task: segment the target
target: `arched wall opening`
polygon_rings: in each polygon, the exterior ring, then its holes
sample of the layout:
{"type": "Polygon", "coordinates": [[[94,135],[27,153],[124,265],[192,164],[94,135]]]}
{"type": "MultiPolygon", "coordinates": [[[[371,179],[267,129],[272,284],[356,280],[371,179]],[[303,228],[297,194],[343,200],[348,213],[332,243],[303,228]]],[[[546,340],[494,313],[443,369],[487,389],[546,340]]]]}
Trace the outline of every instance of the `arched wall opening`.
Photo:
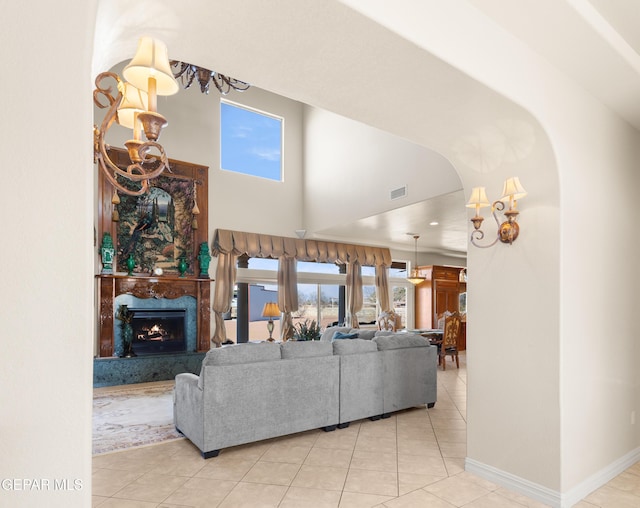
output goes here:
{"type": "MultiPolygon", "coordinates": [[[[455,166],[467,195],[473,186],[484,185],[495,200],[506,177],[518,175],[530,194],[521,206],[521,238],[512,246],[499,245],[489,250],[468,251],[470,327],[468,331],[475,344],[469,346],[468,458],[558,491],[560,471],[559,383],[558,194],[554,156],[544,131],[529,113],[426,51],[337,2],[317,7],[290,2],[280,11],[253,1],[239,6],[202,7],[196,16],[192,9],[187,20],[167,2],[155,2],[152,11],[163,16],[140,19],[141,8],[122,5],[114,12],[111,3],[97,16],[95,72],[131,57],[140,34],[149,33],[165,41],[173,57],[229,73],[259,87],[382,129],[439,152],[455,166]],[[239,29],[253,35],[242,43],[230,43],[239,29]],[[534,327],[544,315],[547,333],[541,337],[534,327]],[[216,19],[216,30],[203,29],[209,19],[216,19]],[[504,359],[530,357],[527,365],[504,359]],[[392,87],[385,82],[386,76],[392,77],[392,87]],[[538,460],[519,460],[534,455],[538,460]]],[[[176,143],[171,149],[177,158],[189,160],[176,143]]],[[[172,142],[169,130],[162,136],[167,150],[172,142]]],[[[221,223],[219,217],[210,217],[211,224],[221,223]]],[[[312,208],[306,214],[320,213],[312,208]]]]}
{"type": "MultiPolygon", "coordinates": [[[[583,240],[583,221],[620,234],[632,227],[629,217],[606,210],[595,211],[583,197],[600,191],[629,205],[638,182],[632,166],[639,157],[638,133],[510,35],[497,31],[490,21],[467,4],[437,5],[406,0],[401,8],[363,1],[311,3],[285,1],[274,8],[256,0],[233,5],[216,2],[177,10],[170,1],[129,4],[125,2],[100,2],[94,57],[94,75],[133,55],[138,36],[145,32],[165,40],[173,57],[228,73],[274,93],[366,123],[439,152],[455,166],[467,196],[472,186],[485,185],[490,196],[496,198],[506,177],[518,175],[529,194],[520,206],[521,236],[513,246],[499,245],[489,250],[468,249],[470,323],[468,417],[467,465],[504,473],[503,479],[526,482],[556,500],[584,491],[586,481],[640,445],[638,431],[628,426],[629,412],[639,405],[638,380],[632,365],[639,360],[629,327],[613,324],[622,346],[632,351],[619,376],[611,377],[597,351],[618,307],[604,296],[581,289],[585,270],[594,270],[604,278],[606,257],[583,240]],[[603,432],[612,427],[618,430],[617,436],[602,440],[603,432]],[[613,400],[605,396],[607,390],[621,394],[613,400]],[[580,453],[588,445],[587,457],[580,453]]],[[[627,312],[638,308],[633,286],[638,280],[637,268],[632,270],[630,280],[607,278],[606,288],[621,295],[627,312]]],[[[633,241],[617,254],[622,262],[632,264],[633,241]]]]}

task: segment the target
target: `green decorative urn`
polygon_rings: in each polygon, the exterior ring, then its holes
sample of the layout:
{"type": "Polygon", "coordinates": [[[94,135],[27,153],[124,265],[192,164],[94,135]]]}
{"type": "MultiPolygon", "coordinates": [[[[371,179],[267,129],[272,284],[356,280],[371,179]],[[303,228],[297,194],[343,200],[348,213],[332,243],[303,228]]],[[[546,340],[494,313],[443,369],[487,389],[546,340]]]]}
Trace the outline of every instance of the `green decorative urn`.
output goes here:
{"type": "Polygon", "coordinates": [[[187,262],[184,256],[181,256],[179,260],[178,266],[178,270],[180,274],[180,277],[184,277],[187,270],[188,266],[187,262]]]}
{"type": "Polygon", "coordinates": [[[208,271],[209,269],[209,265],[211,260],[211,256],[209,253],[207,242],[202,242],[200,245],[200,251],[199,249],[198,259],[200,267],[200,277],[207,278],[209,277],[208,271]]]}
{"type": "Polygon", "coordinates": [[[112,238],[110,233],[104,233],[103,237],[100,251],[101,255],[102,269],[102,274],[113,274],[113,260],[115,251],[112,238]]]}
{"type": "Polygon", "coordinates": [[[126,261],[126,266],[128,270],[128,275],[131,276],[135,267],[136,263],[134,258],[132,254],[130,254],[126,261]]]}

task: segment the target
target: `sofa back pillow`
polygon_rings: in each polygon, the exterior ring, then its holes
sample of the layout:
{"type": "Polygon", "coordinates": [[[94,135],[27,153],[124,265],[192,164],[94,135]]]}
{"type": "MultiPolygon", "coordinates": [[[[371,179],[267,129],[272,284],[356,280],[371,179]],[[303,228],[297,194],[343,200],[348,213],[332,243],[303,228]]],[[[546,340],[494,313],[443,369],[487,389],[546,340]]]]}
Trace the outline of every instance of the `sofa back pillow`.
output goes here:
{"type": "Polygon", "coordinates": [[[209,366],[242,364],[263,362],[281,360],[280,348],[274,343],[265,342],[263,343],[246,343],[223,346],[209,350],[203,359],[198,384],[199,389],[203,389],[204,385],[204,375],[205,367],[209,366]]]}
{"type": "Polygon", "coordinates": [[[391,335],[378,335],[371,341],[377,344],[378,351],[414,347],[426,347],[430,346],[430,342],[425,338],[419,335],[407,333],[398,333],[391,335]]]}
{"type": "Polygon", "coordinates": [[[337,332],[335,332],[331,340],[333,341],[347,339],[355,339],[359,338],[359,334],[357,332],[351,331],[349,333],[337,332]]]}
{"type": "Polygon", "coordinates": [[[261,343],[248,343],[229,345],[213,349],[208,352],[203,360],[203,365],[228,365],[261,362],[279,360],[281,359],[280,350],[277,344],[266,342],[261,343]]]}
{"type": "Polygon", "coordinates": [[[330,342],[332,339],[335,332],[348,333],[352,329],[349,327],[344,327],[334,326],[332,327],[327,327],[321,336],[320,341],[325,343],[325,341],[330,342]]]}
{"type": "Polygon", "coordinates": [[[333,342],[333,351],[334,355],[344,355],[357,354],[371,352],[378,352],[377,344],[370,340],[362,339],[354,339],[352,340],[338,340],[333,342]]]}
{"type": "Polygon", "coordinates": [[[311,357],[326,356],[333,356],[333,350],[331,342],[312,341],[288,341],[280,344],[280,350],[282,359],[287,359],[311,357]]]}
{"type": "Polygon", "coordinates": [[[353,329],[352,328],[351,333],[357,332],[360,339],[371,340],[373,339],[376,333],[376,330],[360,329],[353,329]]]}

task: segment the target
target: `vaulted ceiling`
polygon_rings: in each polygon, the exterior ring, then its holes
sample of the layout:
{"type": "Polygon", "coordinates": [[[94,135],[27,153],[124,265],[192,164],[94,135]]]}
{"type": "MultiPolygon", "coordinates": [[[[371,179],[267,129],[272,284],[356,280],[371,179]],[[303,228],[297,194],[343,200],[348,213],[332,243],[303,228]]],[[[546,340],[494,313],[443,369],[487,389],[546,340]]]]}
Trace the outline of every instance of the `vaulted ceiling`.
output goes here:
{"type": "MultiPolygon", "coordinates": [[[[434,129],[416,109],[415,97],[420,97],[422,110],[431,110],[436,118],[448,118],[451,125],[472,119],[473,111],[492,118],[500,118],[489,92],[477,93],[470,85],[456,80],[455,72],[432,61],[425,62],[425,54],[403,24],[429,18],[438,3],[424,0],[399,0],[392,5],[404,16],[385,16],[392,7],[366,0],[347,0],[300,4],[289,0],[274,10],[256,0],[239,3],[214,2],[216,17],[184,16],[184,11],[204,8],[197,2],[187,1],[179,8],[170,1],[152,2],[157,11],[151,28],[171,43],[172,57],[193,61],[244,79],[264,89],[353,118],[425,146],[450,145],[453,128],[444,124],[434,129]],[[383,67],[376,67],[365,55],[375,50],[383,67]],[[220,47],[233,47],[233,53],[211,50],[220,47]],[[290,61],[296,61],[295,71],[290,68],[290,61]],[[437,95],[443,88],[451,93],[437,95]],[[340,34],[337,42],[332,34],[340,34]]],[[[514,36],[514,43],[527,46],[640,130],[640,11],[635,0],[467,0],[464,6],[475,10],[498,29],[514,36]]],[[[354,242],[370,243],[371,238],[411,250],[414,244],[408,233],[420,233],[419,250],[466,256],[470,214],[464,206],[465,198],[461,190],[321,229],[320,234],[339,237],[347,234],[354,242]]],[[[109,47],[104,53],[106,61],[94,61],[98,71],[125,59],[142,28],[139,22],[140,9],[125,0],[104,0],[99,18],[104,16],[106,29],[96,31],[96,42],[109,47]]]]}

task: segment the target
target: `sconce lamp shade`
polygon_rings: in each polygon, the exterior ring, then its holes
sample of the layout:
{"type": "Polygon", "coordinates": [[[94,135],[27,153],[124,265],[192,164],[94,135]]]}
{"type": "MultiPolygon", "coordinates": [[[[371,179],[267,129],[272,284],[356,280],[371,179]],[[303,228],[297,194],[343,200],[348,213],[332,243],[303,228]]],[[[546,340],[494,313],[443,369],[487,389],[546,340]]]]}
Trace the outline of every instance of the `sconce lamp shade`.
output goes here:
{"type": "Polygon", "coordinates": [[[480,208],[490,206],[490,203],[486,195],[485,187],[474,187],[472,190],[471,195],[468,202],[467,201],[466,207],[479,209],[480,208]]]}
{"type": "Polygon", "coordinates": [[[279,308],[277,304],[274,302],[267,302],[264,306],[262,313],[263,317],[267,317],[271,318],[275,317],[279,317],[281,313],[279,308]]]}
{"type": "Polygon", "coordinates": [[[502,196],[499,201],[508,201],[521,199],[527,195],[526,191],[521,185],[518,177],[512,177],[505,180],[503,190],[502,196]]]}
{"type": "Polygon", "coordinates": [[[132,129],[134,128],[134,122],[136,113],[140,113],[147,110],[148,100],[148,94],[142,90],[135,87],[129,83],[124,83],[123,99],[119,108],[118,109],[118,122],[121,126],[132,129]]]}
{"type": "Polygon", "coordinates": [[[138,47],[135,55],[128,65],[123,70],[123,75],[126,80],[134,86],[146,92],[149,92],[149,78],[155,78],[156,84],[156,94],[164,96],[168,95],[172,95],[178,92],[179,86],[172,73],[168,57],[168,53],[166,45],[160,41],[147,36],[139,38],[138,47]]]}

